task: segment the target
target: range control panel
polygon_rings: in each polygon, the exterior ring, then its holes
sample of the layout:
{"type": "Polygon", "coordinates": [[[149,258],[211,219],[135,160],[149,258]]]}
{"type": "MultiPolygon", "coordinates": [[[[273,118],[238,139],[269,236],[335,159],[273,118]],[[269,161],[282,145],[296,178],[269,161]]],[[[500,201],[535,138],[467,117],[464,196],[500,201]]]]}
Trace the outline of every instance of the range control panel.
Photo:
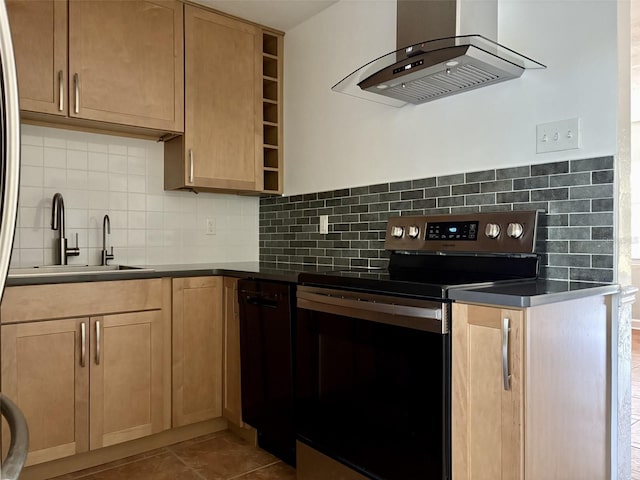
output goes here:
{"type": "Polygon", "coordinates": [[[388,221],[385,243],[385,250],[420,251],[449,251],[495,253],[534,253],[538,215],[538,211],[517,211],[509,212],[476,213],[467,215],[445,215],[392,217],[388,221]]]}

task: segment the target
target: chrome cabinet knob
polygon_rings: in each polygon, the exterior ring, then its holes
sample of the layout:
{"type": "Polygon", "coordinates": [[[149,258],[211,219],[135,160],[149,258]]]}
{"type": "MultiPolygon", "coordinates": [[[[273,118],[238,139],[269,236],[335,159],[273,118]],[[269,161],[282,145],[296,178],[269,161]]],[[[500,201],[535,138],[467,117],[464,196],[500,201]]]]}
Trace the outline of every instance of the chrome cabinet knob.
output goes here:
{"type": "Polygon", "coordinates": [[[509,223],[508,227],[507,228],[507,233],[508,237],[516,239],[521,238],[524,232],[524,228],[522,224],[518,223],[509,223]]]}
{"type": "Polygon", "coordinates": [[[412,225],[408,227],[408,236],[413,239],[417,238],[419,235],[420,230],[418,226],[414,225],[412,225]]]}
{"type": "Polygon", "coordinates": [[[485,230],[485,234],[487,238],[493,239],[497,238],[500,235],[501,229],[499,224],[492,223],[488,223],[486,226],[485,230]]]}
{"type": "Polygon", "coordinates": [[[395,238],[402,238],[404,234],[404,227],[400,226],[393,226],[391,229],[391,236],[395,238]]]}

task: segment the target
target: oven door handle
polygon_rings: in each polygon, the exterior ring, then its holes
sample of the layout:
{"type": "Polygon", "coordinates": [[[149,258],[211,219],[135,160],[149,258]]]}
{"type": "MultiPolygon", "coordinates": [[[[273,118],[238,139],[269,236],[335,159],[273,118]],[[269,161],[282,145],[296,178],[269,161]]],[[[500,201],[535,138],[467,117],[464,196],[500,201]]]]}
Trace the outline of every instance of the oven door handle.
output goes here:
{"type": "Polygon", "coordinates": [[[344,296],[307,291],[300,288],[297,293],[297,304],[298,308],[356,318],[382,323],[444,334],[448,332],[448,324],[446,320],[446,304],[440,304],[436,307],[406,305],[381,301],[376,296],[356,295],[350,292],[344,296]]]}

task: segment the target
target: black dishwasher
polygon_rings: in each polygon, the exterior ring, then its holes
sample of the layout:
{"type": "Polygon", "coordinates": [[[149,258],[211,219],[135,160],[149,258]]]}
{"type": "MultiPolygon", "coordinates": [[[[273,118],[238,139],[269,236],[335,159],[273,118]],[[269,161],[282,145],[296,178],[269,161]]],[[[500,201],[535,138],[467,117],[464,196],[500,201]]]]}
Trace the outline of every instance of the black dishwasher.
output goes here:
{"type": "Polygon", "coordinates": [[[295,324],[295,284],[282,282],[242,279],[238,285],[240,312],[241,374],[242,420],[258,431],[258,445],[291,465],[295,465],[295,444],[293,378],[293,339],[295,324]]]}

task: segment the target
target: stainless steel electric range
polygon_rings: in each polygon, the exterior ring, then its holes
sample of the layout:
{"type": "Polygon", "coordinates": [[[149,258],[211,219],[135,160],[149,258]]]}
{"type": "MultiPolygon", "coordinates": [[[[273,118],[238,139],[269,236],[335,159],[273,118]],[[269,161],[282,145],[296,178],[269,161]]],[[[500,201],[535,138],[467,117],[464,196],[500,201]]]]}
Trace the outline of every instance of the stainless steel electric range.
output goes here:
{"type": "Polygon", "coordinates": [[[395,217],[388,220],[385,247],[390,255],[388,268],[383,270],[358,269],[300,274],[297,295],[297,319],[295,350],[296,423],[298,447],[298,480],[323,478],[318,472],[344,468],[344,478],[388,480],[442,480],[451,478],[450,398],[451,382],[450,289],[536,279],[539,257],[534,253],[538,212],[500,212],[481,214],[395,217]]]}

